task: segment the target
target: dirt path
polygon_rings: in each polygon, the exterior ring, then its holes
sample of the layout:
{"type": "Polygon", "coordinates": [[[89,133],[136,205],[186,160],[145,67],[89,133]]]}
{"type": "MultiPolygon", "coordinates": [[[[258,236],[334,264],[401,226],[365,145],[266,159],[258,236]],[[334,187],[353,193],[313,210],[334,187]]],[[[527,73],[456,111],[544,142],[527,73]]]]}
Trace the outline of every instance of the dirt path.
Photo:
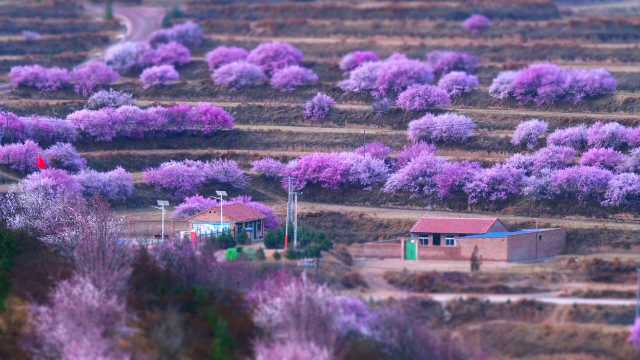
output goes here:
{"type": "MultiPolygon", "coordinates": [[[[460,212],[437,211],[422,209],[377,207],[320,203],[310,202],[299,202],[300,212],[316,212],[323,211],[343,213],[351,213],[366,214],[372,218],[387,219],[391,219],[416,220],[427,215],[431,216],[462,217],[495,217],[496,213],[460,212]]],[[[615,229],[633,231],[640,231],[640,222],[619,222],[609,219],[591,219],[577,216],[569,217],[532,217],[504,214],[500,214],[500,218],[509,222],[515,222],[517,223],[537,221],[542,224],[548,224],[552,226],[560,226],[566,228],[582,228],[589,229],[598,228],[615,229]]]]}
{"type": "Polygon", "coordinates": [[[634,43],[591,43],[587,42],[577,43],[573,39],[561,40],[530,40],[525,42],[519,37],[510,37],[487,39],[482,38],[478,39],[466,37],[435,38],[406,36],[384,36],[378,35],[362,37],[358,36],[346,36],[342,35],[334,36],[309,37],[301,36],[270,36],[215,34],[208,34],[207,39],[219,42],[250,42],[279,41],[288,42],[295,45],[309,45],[330,46],[350,44],[350,45],[369,46],[373,43],[378,45],[394,47],[409,46],[442,47],[453,46],[489,46],[499,48],[517,45],[525,47],[536,48],[540,46],[576,47],[592,49],[639,49],[638,45],[634,43]]]}

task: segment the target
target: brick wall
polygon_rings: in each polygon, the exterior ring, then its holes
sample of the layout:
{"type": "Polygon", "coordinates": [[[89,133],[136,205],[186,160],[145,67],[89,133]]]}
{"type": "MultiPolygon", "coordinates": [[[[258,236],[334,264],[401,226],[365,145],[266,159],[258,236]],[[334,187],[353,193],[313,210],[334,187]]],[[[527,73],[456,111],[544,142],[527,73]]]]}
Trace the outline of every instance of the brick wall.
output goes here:
{"type": "Polygon", "coordinates": [[[418,260],[429,260],[427,259],[436,260],[464,260],[464,258],[461,254],[460,247],[446,247],[442,246],[438,247],[428,246],[419,246],[418,255],[418,260]]]}
{"type": "Polygon", "coordinates": [[[461,254],[461,258],[466,259],[470,259],[474,249],[477,245],[479,252],[479,254],[482,260],[497,261],[506,261],[508,258],[508,253],[507,240],[504,238],[467,238],[459,241],[458,242],[461,254]]]}
{"type": "Polygon", "coordinates": [[[386,258],[395,258],[399,259],[402,258],[402,248],[400,242],[390,242],[380,243],[370,242],[372,243],[354,244],[349,246],[348,249],[353,257],[363,257],[386,258]]]}

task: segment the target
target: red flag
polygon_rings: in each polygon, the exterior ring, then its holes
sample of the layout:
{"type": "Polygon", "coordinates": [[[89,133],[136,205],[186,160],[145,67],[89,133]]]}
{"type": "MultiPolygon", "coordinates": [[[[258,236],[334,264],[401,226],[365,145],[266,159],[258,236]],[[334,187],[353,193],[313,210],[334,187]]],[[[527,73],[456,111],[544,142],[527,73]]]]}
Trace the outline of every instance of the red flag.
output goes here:
{"type": "Polygon", "coordinates": [[[288,246],[288,234],[285,234],[284,241],[284,250],[287,250],[288,246]]]}
{"type": "Polygon", "coordinates": [[[43,170],[47,168],[47,165],[45,160],[42,156],[38,155],[37,160],[37,165],[38,169],[43,170]]]}

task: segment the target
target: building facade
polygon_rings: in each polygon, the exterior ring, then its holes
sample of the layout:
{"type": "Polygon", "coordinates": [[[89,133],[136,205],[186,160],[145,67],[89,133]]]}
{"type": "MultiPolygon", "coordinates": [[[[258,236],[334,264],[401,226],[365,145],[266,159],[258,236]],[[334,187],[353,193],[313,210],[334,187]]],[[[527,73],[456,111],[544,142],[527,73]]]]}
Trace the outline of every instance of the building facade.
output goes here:
{"type": "Polygon", "coordinates": [[[194,235],[200,238],[210,238],[219,236],[224,233],[230,233],[236,241],[242,233],[246,234],[248,241],[253,242],[262,240],[264,236],[264,221],[266,218],[262,213],[247,205],[242,203],[232,203],[221,207],[212,208],[196,215],[188,219],[189,223],[189,228],[193,238],[194,235]],[[222,209],[222,218],[220,213],[222,209]]]}
{"type": "Polygon", "coordinates": [[[411,229],[411,235],[409,239],[402,240],[399,244],[395,242],[382,242],[351,245],[350,250],[355,257],[396,258],[408,260],[470,260],[474,249],[481,260],[492,261],[532,261],[547,258],[561,254],[565,248],[566,234],[564,230],[556,228],[548,229],[528,229],[513,231],[508,231],[505,225],[497,218],[429,218],[420,219],[411,229]]]}

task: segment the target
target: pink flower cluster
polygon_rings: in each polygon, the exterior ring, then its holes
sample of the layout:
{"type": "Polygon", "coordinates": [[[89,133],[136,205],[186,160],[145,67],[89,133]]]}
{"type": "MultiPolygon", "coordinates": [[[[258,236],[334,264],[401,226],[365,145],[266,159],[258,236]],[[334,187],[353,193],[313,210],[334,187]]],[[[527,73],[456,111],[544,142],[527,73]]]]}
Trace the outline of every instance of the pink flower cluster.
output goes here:
{"type": "Polygon", "coordinates": [[[478,14],[473,14],[463,22],[463,27],[473,35],[478,35],[488,30],[491,26],[491,21],[486,16],[478,14]]]}
{"type": "Polygon", "coordinates": [[[598,122],[589,127],[582,125],[571,127],[558,129],[549,135],[547,140],[549,144],[573,147],[577,150],[582,150],[587,147],[610,148],[621,150],[640,146],[640,127],[627,127],[616,122],[598,122]]]}
{"type": "Polygon", "coordinates": [[[615,94],[616,90],[616,81],[610,73],[603,69],[586,70],[564,69],[556,65],[547,63],[531,65],[517,72],[505,72],[498,75],[494,80],[490,88],[490,94],[495,97],[501,99],[512,97],[522,104],[534,104],[538,106],[546,106],[565,101],[577,103],[586,99],[615,94]]]}
{"type": "Polygon", "coordinates": [[[67,120],[75,126],[84,135],[99,141],[110,141],[116,137],[123,137],[142,138],[150,134],[166,134],[188,132],[208,134],[224,129],[231,129],[234,125],[234,118],[222,108],[206,103],[201,103],[197,105],[177,105],[165,108],[161,107],[156,107],[145,109],[141,109],[134,106],[123,106],[116,109],[110,108],[105,108],[98,110],[80,110],[68,115],[67,120]]]}
{"type": "Polygon", "coordinates": [[[328,116],[332,109],[335,105],[335,101],[330,97],[324,93],[318,92],[313,98],[305,103],[304,110],[304,118],[311,120],[315,122],[319,122],[325,120],[328,116]]]}
{"type": "Polygon", "coordinates": [[[423,141],[434,143],[463,143],[469,140],[475,133],[476,124],[472,119],[466,116],[453,113],[446,113],[436,116],[431,114],[427,114],[420,118],[410,122],[407,131],[408,137],[413,143],[423,141]]]}
{"type": "Polygon", "coordinates": [[[335,189],[345,186],[350,186],[363,189],[370,189],[374,186],[383,182],[387,177],[389,169],[384,160],[375,158],[367,154],[363,155],[352,153],[313,153],[292,161],[287,166],[282,178],[291,177],[294,188],[301,189],[310,184],[315,184],[327,189],[335,189]]]}
{"type": "Polygon", "coordinates": [[[184,23],[175,25],[168,29],[164,29],[156,31],[152,34],[149,41],[150,45],[155,47],[161,44],[173,42],[176,42],[188,47],[195,47],[200,45],[204,40],[204,36],[202,28],[198,24],[190,21],[184,23]]]}
{"type": "Polygon", "coordinates": [[[82,188],[84,197],[91,198],[98,196],[113,202],[123,202],[133,195],[134,189],[132,174],[120,167],[107,172],[100,172],[90,169],[82,171],[75,176],[82,188]]]}
{"type": "Polygon", "coordinates": [[[262,69],[258,66],[250,63],[243,60],[239,60],[222,65],[213,71],[211,78],[216,85],[236,90],[248,87],[252,87],[261,85],[267,82],[268,79],[262,69]]]}
{"type": "Polygon", "coordinates": [[[39,116],[20,117],[12,113],[0,111],[0,127],[3,133],[3,143],[16,142],[20,142],[29,139],[33,140],[41,144],[52,144],[56,142],[73,142],[77,136],[77,132],[74,126],[70,123],[61,119],[39,116]]]}
{"type": "Polygon", "coordinates": [[[351,71],[358,67],[366,62],[370,62],[379,61],[379,57],[375,52],[371,51],[353,51],[343,56],[339,64],[339,68],[344,71],[351,71]]]}
{"type": "Polygon", "coordinates": [[[46,162],[47,166],[65,170],[72,172],[77,172],[84,169],[86,166],[86,161],[78,152],[74,146],[68,143],[57,143],[44,151],[43,156],[46,162]]]}
{"type": "Polygon", "coordinates": [[[224,184],[237,188],[244,188],[247,184],[247,179],[244,173],[239,167],[235,161],[218,159],[206,162],[190,160],[178,161],[171,161],[163,163],[157,168],[145,170],[143,177],[145,182],[155,186],[156,188],[168,191],[179,198],[196,194],[204,184],[214,182],[224,184]]]}
{"type": "Polygon", "coordinates": [[[523,146],[530,150],[531,150],[537,147],[541,138],[548,132],[548,124],[544,121],[536,119],[532,119],[520,123],[517,127],[512,136],[511,143],[516,146],[523,147],[523,146]]]}
{"type": "Polygon", "coordinates": [[[403,56],[396,56],[380,61],[365,62],[361,65],[350,72],[348,79],[341,81],[338,85],[345,91],[358,93],[363,92],[368,92],[375,96],[382,97],[396,95],[413,85],[421,85],[433,83],[434,77],[431,66],[416,60],[411,60],[403,56]]]}
{"type": "Polygon", "coordinates": [[[446,91],[439,87],[428,85],[413,85],[400,93],[396,102],[396,105],[405,111],[424,111],[436,108],[445,108],[451,106],[451,100],[446,91]]]}
{"type": "Polygon", "coordinates": [[[471,75],[464,72],[458,71],[453,71],[443,76],[438,82],[438,87],[445,91],[449,97],[454,98],[470,92],[479,86],[479,80],[475,75],[471,75]]]}
{"type": "Polygon", "coordinates": [[[31,140],[28,140],[23,143],[17,143],[0,146],[0,164],[8,167],[20,173],[27,174],[37,169],[37,158],[43,151],[41,147],[31,140]]]}
{"type": "Polygon", "coordinates": [[[170,42],[165,44],[159,45],[156,49],[151,49],[144,54],[144,63],[147,65],[169,65],[178,66],[187,64],[191,62],[191,53],[189,49],[180,43],[174,42],[170,42]]]}
{"type": "Polygon", "coordinates": [[[9,78],[12,88],[27,87],[35,88],[40,91],[47,92],[60,90],[69,85],[70,81],[69,72],[65,69],[57,67],[48,68],[38,65],[27,65],[23,66],[16,66],[12,67],[9,74],[9,78]]]}
{"type": "Polygon", "coordinates": [[[212,50],[206,54],[206,58],[209,70],[212,72],[224,65],[232,63],[238,61],[245,61],[249,53],[246,49],[238,47],[233,47],[219,46],[212,50]]]}
{"type": "Polygon", "coordinates": [[[280,42],[268,42],[259,45],[248,54],[247,61],[262,68],[263,71],[268,74],[272,74],[276,71],[287,67],[302,64],[304,57],[303,53],[298,49],[288,43],[280,42]]]}
{"type": "Polygon", "coordinates": [[[274,71],[270,83],[272,87],[281,91],[292,91],[299,87],[310,86],[316,84],[319,80],[318,76],[312,70],[296,65],[291,65],[274,71]]]}
{"type": "Polygon", "coordinates": [[[373,143],[368,143],[361,146],[354,150],[354,153],[358,154],[363,156],[368,155],[374,158],[384,160],[388,158],[392,151],[392,149],[381,142],[371,142],[373,143]]]}
{"type": "Polygon", "coordinates": [[[282,177],[286,169],[286,165],[279,161],[269,157],[252,161],[252,172],[257,174],[262,175],[268,178],[278,179],[282,177]]]}
{"type": "Polygon", "coordinates": [[[435,74],[439,76],[455,71],[459,71],[469,73],[475,73],[480,63],[479,58],[469,53],[444,50],[435,50],[426,54],[427,64],[431,66],[435,74]]]}
{"type": "Polygon", "coordinates": [[[160,86],[164,86],[169,84],[174,83],[180,80],[180,75],[176,70],[173,65],[161,65],[157,66],[153,66],[146,69],[141,73],[140,78],[144,89],[148,89],[152,87],[160,86]]]}
{"type": "Polygon", "coordinates": [[[102,61],[92,60],[85,64],[77,66],[70,74],[70,81],[73,85],[76,93],[83,96],[88,96],[100,87],[111,85],[119,80],[120,76],[117,72],[102,61]]]}

